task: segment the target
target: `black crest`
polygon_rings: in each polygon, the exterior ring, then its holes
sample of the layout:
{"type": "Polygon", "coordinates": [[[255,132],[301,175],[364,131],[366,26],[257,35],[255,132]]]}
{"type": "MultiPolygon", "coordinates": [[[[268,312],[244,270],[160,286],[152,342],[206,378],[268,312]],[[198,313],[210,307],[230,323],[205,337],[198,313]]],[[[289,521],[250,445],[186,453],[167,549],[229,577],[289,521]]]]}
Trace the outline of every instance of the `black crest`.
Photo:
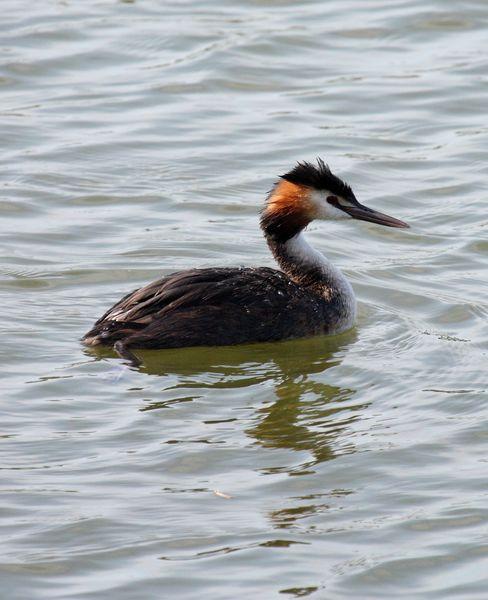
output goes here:
{"type": "Polygon", "coordinates": [[[354,193],[348,184],[332,173],[328,165],[321,159],[317,157],[317,166],[309,162],[298,162],[296,166],[289,172],[281,176],[281,178],[292,183],[309,187],[320,190],[329,190],[332,194],[346,198],[355,199],[354,193]]]}

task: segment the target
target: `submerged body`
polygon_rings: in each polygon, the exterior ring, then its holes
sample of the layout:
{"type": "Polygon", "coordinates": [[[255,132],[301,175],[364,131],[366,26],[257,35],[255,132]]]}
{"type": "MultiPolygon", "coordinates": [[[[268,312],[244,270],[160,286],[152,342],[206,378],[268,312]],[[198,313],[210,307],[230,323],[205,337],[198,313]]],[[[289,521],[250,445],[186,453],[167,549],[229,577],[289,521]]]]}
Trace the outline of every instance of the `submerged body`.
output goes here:
{"type": "Polygon", "coordinates": [[[323,255],[312,248],[305,240],[302,231],[314,218],[347,218],[351,216],[396,227],[407,227],[405,223],[366,208],[358,203],[349,187],[330,172],[320,160],[317,167],[308,163],[300,163],[277,184],[269,195],[261,220],[261,227],[270,248],[281,269],[260,268],[218,268],[196,269],[178,272],[156,281],[127,295],[106,312],[82,339],[87,346],[112,345],[120,355],[136,362],[131,349],[226,345],[279,340],[342,332],[354,325],[356,303],[353,291],[347,279],[323,255]]]}

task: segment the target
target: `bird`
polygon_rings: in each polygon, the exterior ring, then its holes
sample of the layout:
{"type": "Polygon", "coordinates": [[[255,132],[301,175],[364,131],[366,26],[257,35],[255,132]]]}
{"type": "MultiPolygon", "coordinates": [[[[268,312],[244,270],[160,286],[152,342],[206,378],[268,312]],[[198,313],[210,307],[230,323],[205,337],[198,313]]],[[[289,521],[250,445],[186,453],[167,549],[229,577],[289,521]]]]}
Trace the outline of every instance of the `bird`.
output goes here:
{"type": "Polygon", "coordinates": [[[313,162],[297,162],[290,171],[280,176],[268,194],[260,218],[261,230],[279,269],[264,267],[222,267],[194,268],[172,273],[127,294],[107,311],[81,339],[86,346],[111,346],[121,358],[135,365],[142,363],[133,350],[232,345],[274,341],[340,333],[352,328],[356,315],[356,300],[351,284],[337,267],[307,242],[303,232],[313,220],[343,220],[356,219],[396,228],[409,228],[407,223],[362,205],[348,184],[338,177],[321,158],[313,162]]]}

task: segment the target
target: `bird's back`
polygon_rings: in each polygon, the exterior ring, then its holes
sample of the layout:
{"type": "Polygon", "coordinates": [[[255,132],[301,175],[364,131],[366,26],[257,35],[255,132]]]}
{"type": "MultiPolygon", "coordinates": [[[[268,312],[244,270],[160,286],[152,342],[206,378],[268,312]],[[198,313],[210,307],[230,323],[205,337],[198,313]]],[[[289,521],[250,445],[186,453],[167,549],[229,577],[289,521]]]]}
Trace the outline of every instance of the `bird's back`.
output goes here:
{"type": "Polygon", "coordinates": [[[195,269],[174,273],[130,293],[108,310],[82,339],[86,345],[112,345],[120,340],[135,348],[169,348],[208,345],[228,345],[286,339],[327,333],[328,307],[322,296],[293,282],[284,272],[263,267],[259,268],[217,268],[195,269]]]}

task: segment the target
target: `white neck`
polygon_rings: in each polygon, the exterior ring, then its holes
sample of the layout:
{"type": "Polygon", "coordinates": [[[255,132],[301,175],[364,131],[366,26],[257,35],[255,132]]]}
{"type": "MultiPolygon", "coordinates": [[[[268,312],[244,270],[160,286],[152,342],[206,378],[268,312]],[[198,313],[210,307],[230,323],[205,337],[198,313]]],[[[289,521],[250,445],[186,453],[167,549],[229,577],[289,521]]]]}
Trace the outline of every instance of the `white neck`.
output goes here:
{"type": "MultiPolygon", "coordinates": [[[[309,244],[304,235],[303,232],[300,232],[282,244],[284,248],[289,256],[298,264],[311,267],[318,267],[326,271],[331,269],[339,273],[340,273],[323,254],[315,249],[309,244]]],[[[343,277],[341,272],[341,277],[343,277]]]]}
{"type": "Polygon", "coordinates": [[[311,278],[310,282],[319,286],[325,300],[337,303],[340,314],[340,318],[337,324],[337,332],[350,328],[355,320],[356,310],[356,302],[353,290],[349,282],[339,269],[334,266],[325,256],[310,245],[305,238],[302,231],[285,242],[270,246],[276,259],[284,271],[293,279],[300,283],[302,278],[307,279],[311,278]]]}

